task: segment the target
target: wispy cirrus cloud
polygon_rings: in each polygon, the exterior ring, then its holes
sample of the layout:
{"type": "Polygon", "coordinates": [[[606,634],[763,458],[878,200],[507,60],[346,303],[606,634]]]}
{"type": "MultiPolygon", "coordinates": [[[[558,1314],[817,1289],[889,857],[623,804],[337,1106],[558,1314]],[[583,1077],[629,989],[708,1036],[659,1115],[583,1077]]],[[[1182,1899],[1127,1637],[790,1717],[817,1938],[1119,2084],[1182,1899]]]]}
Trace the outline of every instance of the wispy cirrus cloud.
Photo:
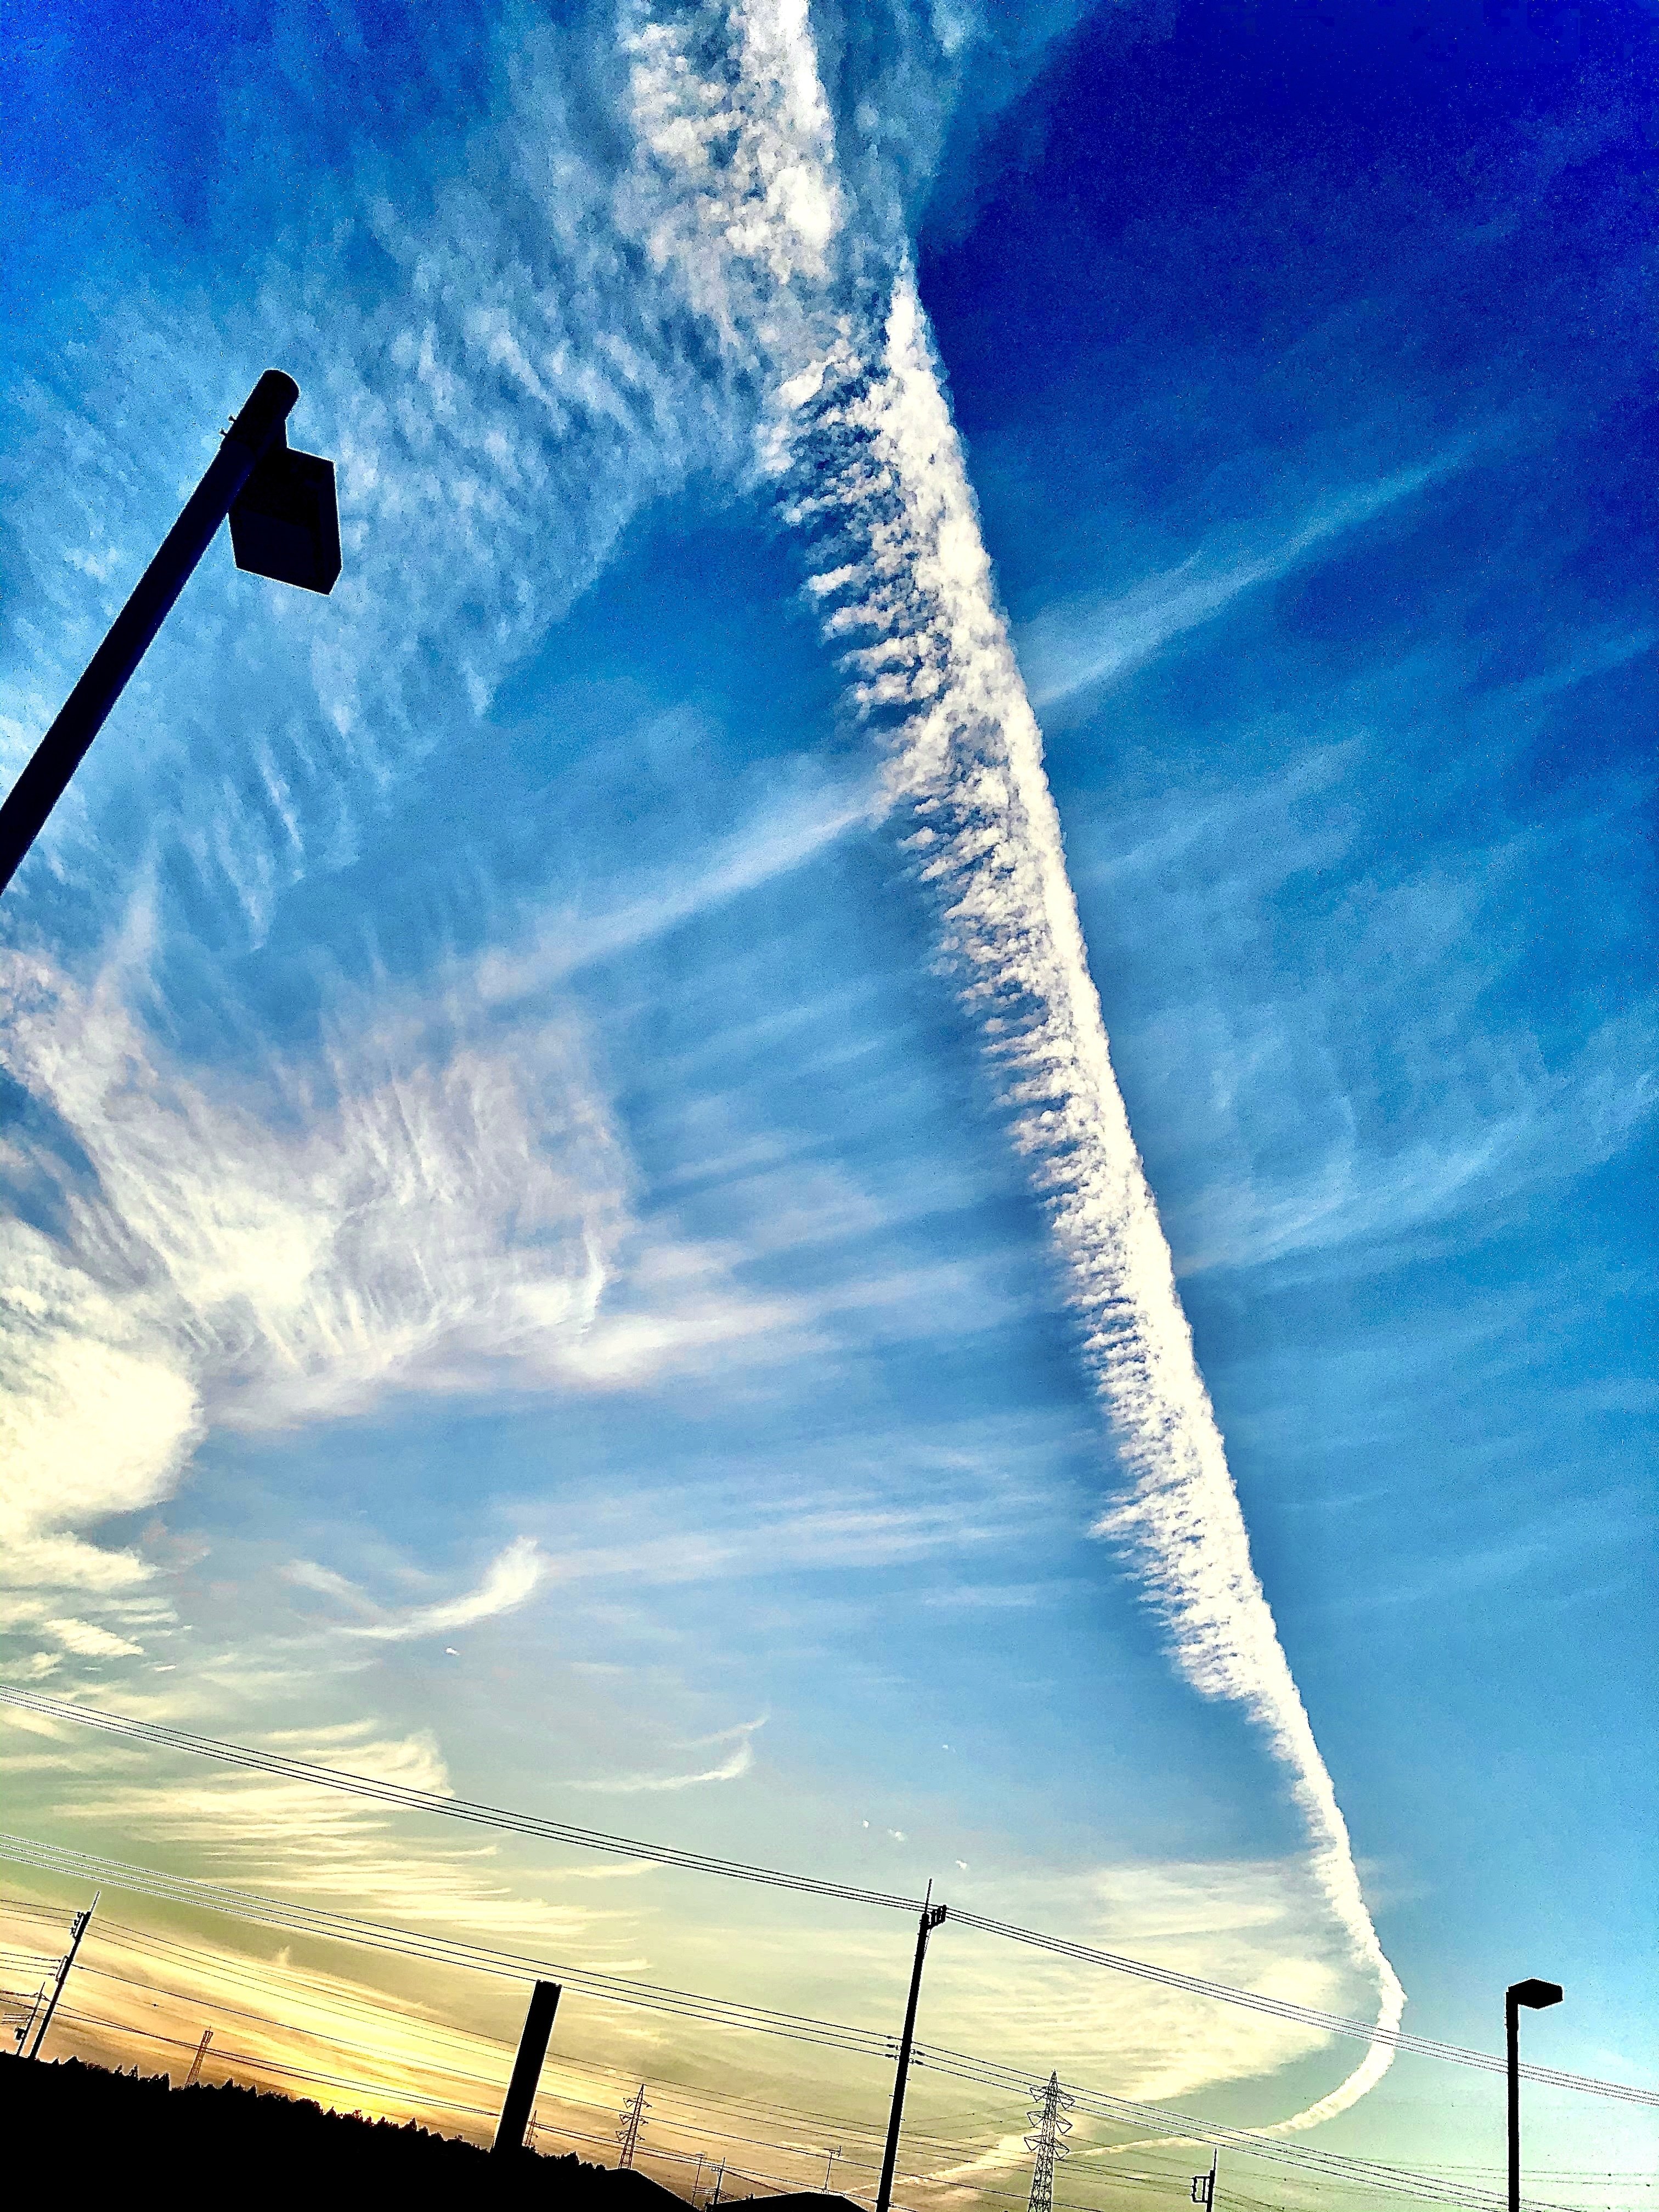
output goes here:
{"type": "Polygon", "coordinates": [[[684,1773],[665,1775],[635,1773],[578,1782],[569,1786],[586,1791],[624,1795],[675,1793],[687,1789],[737,1780],[750,1772],[754,1764],[754,1735],[765,1723],[763,1717],[681,1747],[690,1750],[704,1745],[731,1741],[733,1748],[714,1765],[684,1773]]]}
{"type": "MultiPolygon", "coordinates": [[[[635,1942],[616,1937],[637,1926],[638,1909],[631,1901],[576,1904],[547,1893],[566,1880],[557,1869],[507,1868],[495,1841],[434,1841],[416,1822],[337,1792],[249,1772],[195,1771],[158,1781],[136,1772],[117,1750],[82,1765],[80,1787],[60,1803],[59,1814],[73,1823],[128,1837],[149,1848],[189,1846],[194,1864],[212,1876],[251,1887],[256,1880],[286,1894],[338,1900],[367,1917],[471,1932],[478,1936],[554,1949],[577,1943],[605,1952],[614,1971],[638,1971],[642,1964],[635,1942]]],[[[372,1720],[270,1734],[273,1748],[298,1749],[373,1778],[442,1796],[453,1794],[447,1761],[429,1730],[391,1733],[372,1720]]],[[[0,1748],[0,1767],[15,1762],[9,1743],[0,1748]]]]}
{"type": "Polygon", "coordinates": [[[331,1570],[307,1560],[294,1561],[283,1571],[289,1582],[343,1602],[357,1613],[374,1616],[345,1625],[343,1633],[377,1642],[397,1642],[454,1631],[514,1610],[527,1601],[544,1577],[549,1563],[532,1539],[520,1538],[507,1547],[490,1564],[476,1588],[451,1598],[389,1613],[382,1611],[357,1587],[331,1570]]]}
{"type": "Polygon", "coordinates": [[[1324,497],[1275,537],[1243,542],[1236,531],[1198,549],[1175,568],[1147,578],[1121,596],[1068,601],[1048,608],[1019,628],[1015,642],[1030,699],[1040,708],[1127,673],[1152,659],[1176,637],[1218,617],[1244,593],[1284,578],[1316,556],[1321,549],[1363,526],[1469,462],[1475,447],[1465,440],[1426,460],[1324,497]]]}

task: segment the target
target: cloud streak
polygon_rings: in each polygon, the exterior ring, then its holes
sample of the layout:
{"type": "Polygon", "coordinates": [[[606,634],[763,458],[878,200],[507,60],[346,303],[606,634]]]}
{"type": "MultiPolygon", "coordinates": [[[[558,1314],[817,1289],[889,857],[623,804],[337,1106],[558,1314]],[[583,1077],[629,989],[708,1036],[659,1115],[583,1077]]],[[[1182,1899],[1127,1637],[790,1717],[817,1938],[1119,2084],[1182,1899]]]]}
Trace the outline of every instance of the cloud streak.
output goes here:
{"type": "Polygon", "coordinates": [[[708,1743],[736,1739],[731,1752],[714,1766],[685,1774],[664,1776],[629,1775],[574,1784],[574,1788],[609,1794],[674,1793],[689,1788],[738,1779],[749,1772],[754,1765],[753,1737],[765,1722],[758,1719],[703,1741],[708,1743]]]}
{"type": "MultiPolygon", "coordinates": [[[[406,1644],[413,1637],[432,1637],[490,1620],[500,1613],[514,1613],[532,1594],[546,1571],[546,1561],[529,1537],[518,1537],[489,1566],[477,1589],[429,1606],[417,1606],[376,1621],[355,1621],[344,1632],[354,1637],[368,1637],[377,1644],[406,1644]]],[[[338,1583],[342,1578],[322,1571],[330,1583],[338,1583]]]]}
{"type": "MultiPolygon", "coordinates": [[[[1405,1997],[1365,1907],[1346,1826],[1253,1564],[1241,1507],[1174,1280],[1171,1258],[1115,1078],[1036,723],[997,601],[972,494],[913,276],[902,270],[876,322],[801,301],[825,254],[816,234],[807,252],[755,178],[767,167],[825,161],[811,37],[798,8],[734,9],[732,65],[742,87],[772,82],[771,99],[750,89],[726,112],[739,150],[711,180],[709,140],[693,125],[713,90],[696,79],[696,53],[659,32],[654,58],[676,62],[647,86],[658,156],[671,178],[678,161],[686,216],[671,236],[693,297],[707,304],[706,239],[716,228],[732,248],[732,278],[708,310],[728,345],[738,342],[733,296],[775,301],[781,411],[771,447],[789,517],[809,538],[826,634],[845,650],[858,708],[884,736],[889,797],[911,822],[908,845],[942,916],[942,951],[1003,1074],[1018,1143],[1046,1200],[1083,1337],[1085,1357],[1110,1423],[1130,1493],[1099,1525],[1126,1548],[1167,1625],[1176,1664],[1201,1694],[1235,1701],[1264,1733],[1309,1828],[1314,1875],[1357,1966],[1376,1981],[1380,2024],[1397,2025],[1405,1997]],[[683,129],[660,121],[671,88],[683,129]],[[808,334],[818,338],[817,358],[800,358],[808,334]]],[[[1279,2126],[1308,2128],[1354,2104],[1383,2075],[1391,2053],[1377,2045],[1338,2088],[1279,2126]]],[[[1216,611],[1243,581],[1194,583],[1188,605],[1141,626],[1142,635],[1216,611]]],[[[1341,524],[1334,517],[1301,533],[1307,547],[1341,524]]],[[[828,183],[813,206],[838,204],[828,183]]]]}
{"type": "Polygon", "coordinates": [[[1466,462],[1468,449],[1466,441],[1426,463],[1399,471],[1319,506],[1299,525],[1270,545],[1202,549],[1173,570],[1148,579],[1120,598],[1049,608],[1022,628],[1017,645],[1030,699],[1036,707],[1050,706],[1146,663],[1179,635],[1218,617],[1241,595],[1290,574],[1328,542],[1362,526],[1466,462]]]}
{"type": "MultiPolygon", "coordinates": [[[[910,844],[944,918],[944,950],[1004,1077],[1018,1143],[1047,1202],[1091,1370],[1131,1493],[1099,1526],[1126,1546],[1169,1627],[1176,1664],[1202,1694],[1236,1700],[1265,1733],[1309,1827],[1317,1880],[1359,1966],[1376,1980],[1381,2024],[1396,2026],[1405,1999],[1364,1905],[1346,1826],[1253,1565],[1242,1510],[1175,1284],[1171,1259],[1116,1084],[1042,757],[1041,738],[998,611],[970,492],[915,288],[902,280],[887,317],[884,354],[872,371],[851,356],[833,364],[808,418],[812,450],[839,463],[827,626],[849,642],[860,705],[889,723],[890,786],[915,822],[910,844]]],[[[1389,2051],[1379,2045],[1333,2094],[1282,2125],[1310,2126],[1354,2103],[1388,2069],[1389,2051]]],[[[834,525],[818,492],[804,520],[834,525]]]]}

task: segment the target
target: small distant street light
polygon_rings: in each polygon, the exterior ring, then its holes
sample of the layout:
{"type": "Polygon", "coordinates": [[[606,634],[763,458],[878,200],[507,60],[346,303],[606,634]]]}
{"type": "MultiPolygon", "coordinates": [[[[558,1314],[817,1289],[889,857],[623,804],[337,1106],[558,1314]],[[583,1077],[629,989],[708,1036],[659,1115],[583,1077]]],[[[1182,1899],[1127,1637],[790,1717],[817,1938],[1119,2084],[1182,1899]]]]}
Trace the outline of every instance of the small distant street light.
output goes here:
{"type": "Polygon", "coordinates": [[[1505,2027],[1507,2075],[1508,2212],[1520,2212],[1521,2183],[1518,2049],[1518,2013],[1521,2007],[1541,2010],[1562,2002],[1564,1992],[1560,1985],[1533,1978],[1510,1986],[1505,1992],[1505,2027]]]}
{"type": "Polygon", "coordinates": [[[288,447],[285,423],[299,397],[299,386],[282,371],[266,370],[228,428],[216,456],[0,809],[0,893],[5,889],[222,523],[229,517],[234,556],[242,569],[325,595],[340,574],[341,556],[333,463],[288,447]]]}

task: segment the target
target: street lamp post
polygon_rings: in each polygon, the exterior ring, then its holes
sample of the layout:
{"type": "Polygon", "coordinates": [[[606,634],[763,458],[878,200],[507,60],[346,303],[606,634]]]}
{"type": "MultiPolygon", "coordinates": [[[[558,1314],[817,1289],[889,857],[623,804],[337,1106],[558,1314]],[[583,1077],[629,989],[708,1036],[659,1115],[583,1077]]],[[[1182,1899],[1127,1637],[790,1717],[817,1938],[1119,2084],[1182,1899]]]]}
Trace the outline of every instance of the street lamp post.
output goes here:
{"type": "Polygon", "coordinates": [[[1508,2212],[1519,2212],[1521,2198],[1518,2015],[1520,2008],[1543,2009],[1561,2002],[1565,1993],[1559,1984],[1530,1978],[1509,1987],[1505,1993],[1505,2027],[1507,2087],[1508,2212]]]}
{"type": "Polygon", "coordinates": [[[331,592],[342,567],[333,465],[324,458],[289,449],[284,424],[300,395],[296,382],[279,370],[266,370],[228,429],[217,454],[0,809],[0,893],[5,889],[222,523],[229,516],[234,560],[245,570],[321,593],[331,592]]]}

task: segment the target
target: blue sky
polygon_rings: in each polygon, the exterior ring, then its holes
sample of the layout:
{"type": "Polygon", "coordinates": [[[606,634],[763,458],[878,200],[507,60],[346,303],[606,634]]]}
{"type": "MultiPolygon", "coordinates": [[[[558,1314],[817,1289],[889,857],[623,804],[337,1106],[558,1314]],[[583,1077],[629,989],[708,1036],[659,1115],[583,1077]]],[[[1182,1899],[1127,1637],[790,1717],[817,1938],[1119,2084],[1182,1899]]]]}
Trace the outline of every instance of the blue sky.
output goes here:
{"type": "MultiPolygon", "coordinates": [[[[24,9],[13,15],[5,772],[20,765],[262,367],[299,379],[291,438],[337,460],[346,574],[328,602],[261,585],[213,549],[0,916],[11,1679],[226,1736],[280,1736],[507,1804],[910,1889],[1353,2014],[1407,1992],[1408,2027],[1491,2048],[1506,1980],[1549,1973],[1570,2002],[1528,2031],[1549,2063],[1631,2080],[1652,2042],[1651,1512],[1653,445],[1644,179],[1653,140],[1651,22],[1641,11],[1258,6],[637,12],[24,9]]],[[[61,1733],[15,1739],[15,1827],[267,1889],[317,1885],[335,1901],[842,2017],[886,2019],[904,1962],[883,1933],[666,1882],[587,1891],[576,1868],[507,1845],[482,1867],[417,1822],[314,1831],[316,1809],[61,1733]]],[[[1343,2101],[1354,2051],[1181,2001],[940,1944],[929,1981],[934,2038],[1254,2125],[1343,2101]]],[[[1480,2081],[1405,2061],[1306,2137],[1380,2158],[1489,2159],[1502,2113],[1480,2081]]],[[[1613,2107],[1540,2096],[1558,2166],[1650,2161],[1651,2130],[1613,2107]]],[[[1018,2118],[959,2109],[990,2143],[1018,2118]]]]}

